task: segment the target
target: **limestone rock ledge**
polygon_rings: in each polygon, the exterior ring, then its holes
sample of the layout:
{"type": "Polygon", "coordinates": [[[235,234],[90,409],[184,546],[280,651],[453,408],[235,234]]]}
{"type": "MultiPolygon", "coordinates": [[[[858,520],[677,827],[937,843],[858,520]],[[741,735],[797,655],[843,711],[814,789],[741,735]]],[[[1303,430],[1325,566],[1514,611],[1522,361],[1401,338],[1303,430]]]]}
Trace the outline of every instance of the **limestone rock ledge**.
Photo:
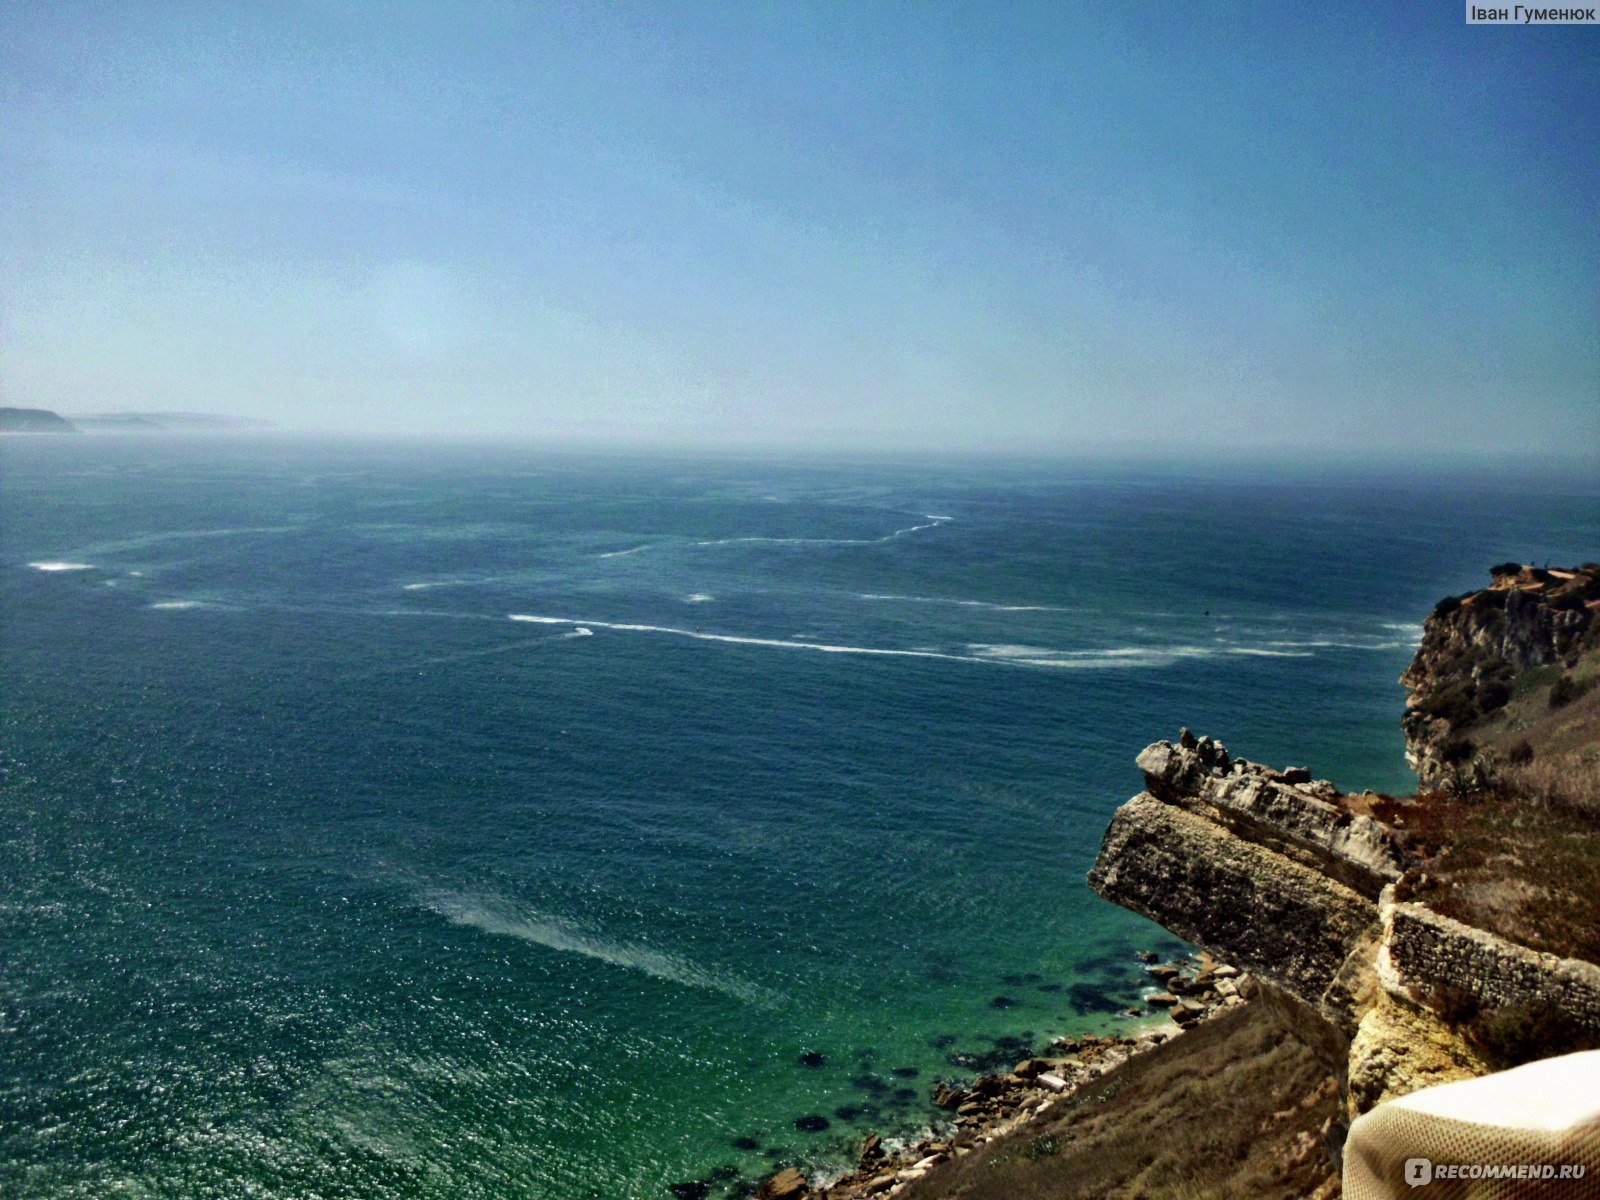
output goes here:
{"type": "Polygon", "coordinates": [[[1299,999],[1349,1036],[1358,1022],[1348,990],[1340,985],[1347,961],[1357,952],[1369,949],[1380,928],[1376,902],[1280,853],[1247,840],[1199,814],[1162,801],[1147,793],[1128,801],[1114,817],[1088,882],[1102,896],[1155,920],[1173,932],[1299,999]]]}
{"type": "Polygon", "coordinates": [[[1600,965],[1537,952],[1436,913],[1420,904],[1396,901],[1397,886],[1411,864],[1404,836],[1366,813],[1359,802],[1297,767],[1279,771],[1230,757],[1220,743],[1184,732],[1177,743],[1159,742],[1138,755],[1148,788],[1116,811],[1088,880],[1095,892],[1159,923],[1216,956],[1251,972],[1287,1027],[1322,1056],[1340,1080],[1350,1116],[1422,1086],[1483,1073],[1495,1067],[1483,1047],[1486,1026],[1533,1027],[1555,1020],[1600,1036],[1600,965]]]}

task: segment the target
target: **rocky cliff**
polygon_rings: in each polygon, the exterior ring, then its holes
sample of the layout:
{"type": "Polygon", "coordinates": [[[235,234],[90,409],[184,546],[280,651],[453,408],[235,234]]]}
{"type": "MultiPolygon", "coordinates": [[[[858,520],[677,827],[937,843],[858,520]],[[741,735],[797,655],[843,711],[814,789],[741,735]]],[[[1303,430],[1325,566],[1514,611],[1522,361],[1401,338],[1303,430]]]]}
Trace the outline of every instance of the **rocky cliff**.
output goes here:
{"type": "Polygon", "coordinates": [[[1497,1046],[1480,1031],[1486,1022],[1563,1023],[1600,1039],[1600,966],[1541,952],[1403,900],[1406,882],[1426,865],[1425,851],[1405,828],[1412,804],[1369,794],[1349,795],[1296,769],[1280,771],[1228,757],[1220,743],[1184,735],[1178,743],[1158,742],[1139,755],[1147,789],[1116,812],[1089,880],[1100,895],[1151,918],[1222,959],[1250,971],[1290,1029],[1317,1052],[1341,1081],[1350,1115],[1421,1085],[1483,1072],[1495,1062],[1497,1046]]]}
{"type": "Polygon", "coordinates": [[[1565,696],[1585,694],[1595,676],[1595,609],[1600,606],[1600,567],[1536,571],[1507,564],[1490,588],[1439,604],[1404,680],[1413,692],[1403,721],[1410,751],[1427,786],[1414,798],[1345,793],[1302,768],[1274,769],[1233,757],[1220,742],[1189,735],[1148,747],[1138,757],[1146,789],[1116,812],[1088,881],[1098,893],[1155,921],[1252,975],[1287,1026],[1322,1058],[1339,1082],[1347,1117],[1416,1088],[1583,1046],[1600,1045],[1600,966],[1581,932],[1564,940],[1521,936],[1523,927],[1459,919],[1497,910],[1461,901],[1472,888],[1532,905],[1535,894],[1563,919],[1537,922],[1545,933],[1565,922],[1579,931],[1595,926],[1594,900],[1529,878],[1529,865],[1556,852],[1600,859],[1600,804],[1570,791],[1533,792],[1494,772],[1501,759],[1473,745],[1464,755],[1455,745],[1509,705],[1517,732],[1538,742],[1542,726],[1559,725],[1572,752],[1553,761],[1564,771],[1580,771],[1598,755],[1592,722],[1577,731],[1565,696]],[[1465,799],[1440,788],[1458,782],[1465,762],[1477,764],[1484,792],[1465,799]],[[1494,864],[1493,888],[1461,874],[1459,863],[1494,864]]]}
{"type": "Polygon", "coordinates": [[[1513,696],[1515,679],[1534,669],[1553,666],[1570,668],[1593,646],[1600,631],[1600,565],[1590,564],[1571,570],[1552,570],[1507,563],[1494,568],[1490,587],[1441,600],[1424,624],[1422,640],[1414,660],[1400,680],[1411,690],[1402,724],[1407,742],[1407,759],[1425,787],[1452,787],[1472,777],[1467,767],[1476,748],[1470,732],[1503,709],[1513,696]]]}

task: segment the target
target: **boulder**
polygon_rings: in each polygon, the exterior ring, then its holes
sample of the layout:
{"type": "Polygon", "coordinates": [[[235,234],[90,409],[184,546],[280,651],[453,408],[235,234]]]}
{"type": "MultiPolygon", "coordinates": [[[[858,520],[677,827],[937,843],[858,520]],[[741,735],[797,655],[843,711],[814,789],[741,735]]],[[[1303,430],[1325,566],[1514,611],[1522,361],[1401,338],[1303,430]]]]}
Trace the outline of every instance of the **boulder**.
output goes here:
{"type": "Polygon", "coordinates": [[[808,1190],[807,1178],[796,1168],[786,1168],[771,1176],[762,1183],[756,1194],[758,1200],[797,1200],[805,1195],[808,1190]]]}
{"type": "Polygon", "coordinates": [[[1051,1065],[1047,1060],[1036,1058],[1031,1058],[1018,1063],[1013,1070],[1013,1074],[1019,1078],[1025,1080],[1033,1079],[1048,1069],[1051,1065]]]}

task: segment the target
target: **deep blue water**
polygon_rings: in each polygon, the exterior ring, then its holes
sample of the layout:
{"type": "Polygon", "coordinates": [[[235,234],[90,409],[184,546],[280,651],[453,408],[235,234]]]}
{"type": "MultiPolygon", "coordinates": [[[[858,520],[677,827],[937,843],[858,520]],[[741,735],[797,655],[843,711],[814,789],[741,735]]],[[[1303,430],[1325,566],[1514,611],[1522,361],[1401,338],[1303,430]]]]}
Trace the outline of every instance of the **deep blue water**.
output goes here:
{"type": "Polygon", "coordinates": [[[716,1178],[715,1196],[777,1161],[833,1162],[868,1129],[909,1131],[928,1120],[931,1082],[1058,1033],[1109,1024],[1141,987],[1133,949],[1174,945],[1160,930],[1091,896],[1082,881],[1111,811],[1139,787],[1133,755],[1185,723],[1253,759],[1304,764],[1344,785],[1405,789],[1396,682],[1433,600],[1483,582],[1489,563],[1596,558],[1600,512],[1593,483],[1560,478],[1244,468],[1206,473],[1133,465],[834,464],[630,459],[464,448],[39,437],[0,443],[0,1196],[668,1197],[671,1184],[716,1178]]]}

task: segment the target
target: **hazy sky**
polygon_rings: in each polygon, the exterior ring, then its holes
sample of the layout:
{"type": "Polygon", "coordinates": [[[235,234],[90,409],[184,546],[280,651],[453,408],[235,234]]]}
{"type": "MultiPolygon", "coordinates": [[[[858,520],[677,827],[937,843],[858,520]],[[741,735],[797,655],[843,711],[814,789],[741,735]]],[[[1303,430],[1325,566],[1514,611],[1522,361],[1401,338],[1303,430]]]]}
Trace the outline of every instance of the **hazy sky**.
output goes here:
{"type": "Polygon", "coordinates": [[[1184,451],[1236,446],[1553,449],[1600,444],[1600,27],[1465,26],[1461,0],[1339,4],[697,3],[12,2],[0,5],[0,402],[65,410],[194,409],[264,416],[285,426],[692,443],[1059,450],[1111,443],[1184,451]]]}

